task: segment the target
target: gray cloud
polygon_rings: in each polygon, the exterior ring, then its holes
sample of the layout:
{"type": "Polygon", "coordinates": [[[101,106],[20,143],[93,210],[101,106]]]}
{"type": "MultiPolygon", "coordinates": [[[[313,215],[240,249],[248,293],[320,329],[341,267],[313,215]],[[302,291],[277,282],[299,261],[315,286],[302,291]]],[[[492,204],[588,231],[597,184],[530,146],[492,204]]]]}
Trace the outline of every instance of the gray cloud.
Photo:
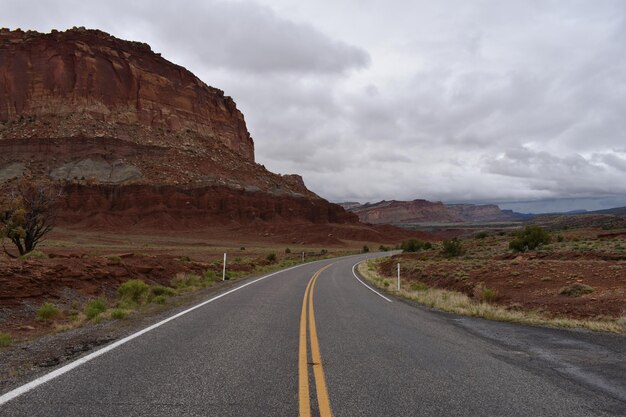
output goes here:
{"type": "Polygon", "coordinates": [[[619,0],[582,1],[460,0],[427,1],[379,0],[309,1],[273,0],[241,1],[123,2],[119,0],[89,4],[67,0],[36,4],[30,0],[2,1],[5,25],[43,30],[81,25],[101,28],[118,36],[147,42],[167,58],[192,70],[202,79],[232,95],[243,112],[256,143],[257,159],[275,172],[302,174],[308,186],[321,195],[332,200],[427,199],[450,201],[507,201],[575,198],[579,201],[622,201],[611,196],[626,196],[625,182],[626,80],[623,40],[626,36],[626,2],[619,0]]]}

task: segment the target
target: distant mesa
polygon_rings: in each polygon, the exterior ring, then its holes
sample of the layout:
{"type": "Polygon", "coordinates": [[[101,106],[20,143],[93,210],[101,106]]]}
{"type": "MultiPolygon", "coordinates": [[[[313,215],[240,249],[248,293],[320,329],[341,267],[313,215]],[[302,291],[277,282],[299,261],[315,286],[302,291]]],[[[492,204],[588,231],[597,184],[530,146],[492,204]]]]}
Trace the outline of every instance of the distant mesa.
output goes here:
{"type": "Polygon", "coordinates": [[[525,220],[528,216],[508,210],[502,210],[496,205],[491,204],[485,205],[463,204],[447,204],[419,199],[411,201],[382,201],[375,203],[360,204],[355,202],[339,203],[345,209],[358,215],[360,221],[375,224],[393,224],[397,225],[427,223],[453,223],[476,222],[505,222],[525,220]]]}

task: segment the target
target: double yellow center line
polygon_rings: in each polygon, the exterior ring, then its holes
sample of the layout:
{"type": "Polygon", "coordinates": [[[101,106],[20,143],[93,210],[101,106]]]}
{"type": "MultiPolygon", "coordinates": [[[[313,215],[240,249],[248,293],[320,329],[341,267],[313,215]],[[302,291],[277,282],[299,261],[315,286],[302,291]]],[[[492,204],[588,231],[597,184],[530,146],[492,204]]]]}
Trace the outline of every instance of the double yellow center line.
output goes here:
{"type": "Polygon", "coordinates": [[[307,307],[308,309],[308,317],[313,373],[315,378],[316,392],[320,417],[331,417],[332,415],[327,387],[323,370],[316,327],[314,312],[313,296],[315,283],[320,274],[331,265],[327,265],[316,272],[311,278],[306,288],[301,311],[299,345],[299,417],[307,417],[311,416],[311,411],[308,368],[307,335],[307,307]]]}

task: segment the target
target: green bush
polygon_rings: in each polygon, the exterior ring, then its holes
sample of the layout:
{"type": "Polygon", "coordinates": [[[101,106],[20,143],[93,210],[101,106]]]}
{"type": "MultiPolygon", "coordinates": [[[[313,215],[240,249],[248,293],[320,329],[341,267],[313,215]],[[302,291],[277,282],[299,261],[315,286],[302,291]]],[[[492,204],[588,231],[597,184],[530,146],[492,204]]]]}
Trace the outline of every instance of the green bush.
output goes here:
{"type": "Polygon", "coordinates": [[[460,256],[464,253],[464,250],[461,243],[457,238],[452,238],[454,239],[449,239],[443,240],[442,248],[441,252],[443,256],[448,258],[460,256]]]}
{"type": "Polygon", "coordinates": [[[266,256],[266,260],[271,263],[275,263],[277,261],[277,257],[275,253],[271,253],[266,256]]]}
{"type": "Polygon", "coordinates": [[[364,253],[368,253],[370,250],[368,246],[366,245],[364,245],[362,251],[364,253]]]}
{"type": "Polygon", "coordinates": [[[424,242],[420,240],[413,238],[406,241],[403,241],[400,247],[403,251],[404,252],[417,252],[423,249],[424,247],[424,242]]]}
{"type": "Polygon", "coordinates": [[[548,232],[539,226],[526,226],[523,230],[516,233],[515,235],[515,239],[509,243],[509,248],[516,252],[524,252],[530,250],[534,250],[550,242],[550,236],[548,232]]]}
{"type": "Polygon", "coordinates": [[[425,242],[423,248],[424,250],[428,250],[433,249],[433,246],[431,242],[425,242]]]}
{"type": "Polygon", "coordinates": [[[88,319],[91,320],[99,316],[99,315],[107,310],[107,305],[105,299],[96,299],[88,302],[85,307],[84,312],[88,319]]]}
{"type": "Polygon", "coordinates": [[[12,338],[10,334],[4,332],[0,332],[0,347],[6,347],[11,345],[12,343],[12,338]]]}
{"type": "Polygon", "coordinates": [[[141,280],[137,279],[133,279],[121,284],[118,288],[118,294],[120,298],[123,302],[135,304],[140,304],[144,302],[149,292],[150,288],[148,284],[141,280]]]}
{"type": "Polygon", "coordinates": [[[165,304],[167,300],[167,296],[163,295],[159,295],[151,299],[151,302],[158,304],[165,304]]]}
{"type": "Polygon", "coordinates": [[[45,303],[37,310],[37,319],[43,321],[47,321],[52,319],[56,317],[60,314],[60,310],[52,303],[45,303]]]}
{"type": "Polygon", "coordinates": [[[488,237],[488,233],[486,231],[482,231],[478,233],[474,236],[475,238],[476,239],[486,239],[484,238],[488,237]]]}
{"type": "Polygon", "coordinates": [[[165,296],[167,297],[176,295],[176,291],[172,288],[160,285],[155,285],[151,287],[150,288],[150,294],[153,296],[165,296]]]}
{"type": "Polygon", "coordinates": [[[379,251],[380,251],[384,252],[389,251],[390,248],[386,246],[380,245],[379,247],[379,251]]]}
{"type": "Polygon", "coordinates": [[[111,317],[114,319],[125,319],[128,315],[128,310],[123,309],[119,308],[114,308],[116,309],[111,310],[111,317]]]}
{"type": "Polygon", "coordinates": [[[285,250],[285,254],[290,254],[291,252],[290,248],[286,248],[285,250]]]}

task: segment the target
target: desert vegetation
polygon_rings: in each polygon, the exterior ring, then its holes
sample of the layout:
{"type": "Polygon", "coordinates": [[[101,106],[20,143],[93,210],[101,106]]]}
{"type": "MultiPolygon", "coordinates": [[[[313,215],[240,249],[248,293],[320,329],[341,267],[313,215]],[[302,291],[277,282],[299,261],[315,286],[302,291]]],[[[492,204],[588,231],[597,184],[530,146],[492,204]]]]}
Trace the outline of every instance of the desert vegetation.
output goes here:
{"type": "Polygon", "coordinates": [[[46,182],[35,182],[28,180],[21,180],[12,191],[0,199],[0,239],[7,238],[17,249],[18,255],[11,254],[3,245],[4,252],[10,257],[25,256],[31,253],[36,247],[55,226],[58,208],[58,203],[61,193],[54,185],[46,182]]]}
{"type": "Polygon", "coordinates": [[[395,285],[389,285],[396,273],[397,263],[402,265],[402,291],[398,294],[436,308],[474,316],[524,323],[575,327],[579,326],[599,330],[626,332],[626,230],[613,230],[609,233],[603,229],[593,228],[559,229],[551,231],[537,226],[529,226],[514,232],[491,231],[436,243],[431,250],[422,249],[416,252],[406,251],[402,254],[361,265],[361,270],[373,284],[389,291],[395,291],[395,285]]]}
{"type": "MultiPolygon", "coordinates": [[[[352,253],[360,252],[362,245],[355,245],[350,251],[324,248],[304,248],[285,250],[285,246],[249,246],[245,248],[237,244],[231,248],[209,245],[198,246],[194,238],[189,246],[184,239],[173,245],[176,241],[169,237],[161,242],[153,237],[133,237],[127,244],[124,237],[108,237],[98,245],[99,236],[87,235],[84,239],[90,241],[90,245],[77,244],[72,240],[59,239],[59,233],[56,229],[52,238],[26,256],[10,259],[0,259],[0,286],[5,296],[0,303],[9,318],[0,323],[0,332],[6,335],[6,342],[0,342],[0,348],[38,335],[72,329],[106,321],[112,322],[147,315],[182,304],[229,284],[222,281],[223,252],[229,253],[225,280],[232,282],[253,275],[259,275],[305,262],[352,253]]],[[[79,240],[86,236],[81,232],[79,240]]]]}

